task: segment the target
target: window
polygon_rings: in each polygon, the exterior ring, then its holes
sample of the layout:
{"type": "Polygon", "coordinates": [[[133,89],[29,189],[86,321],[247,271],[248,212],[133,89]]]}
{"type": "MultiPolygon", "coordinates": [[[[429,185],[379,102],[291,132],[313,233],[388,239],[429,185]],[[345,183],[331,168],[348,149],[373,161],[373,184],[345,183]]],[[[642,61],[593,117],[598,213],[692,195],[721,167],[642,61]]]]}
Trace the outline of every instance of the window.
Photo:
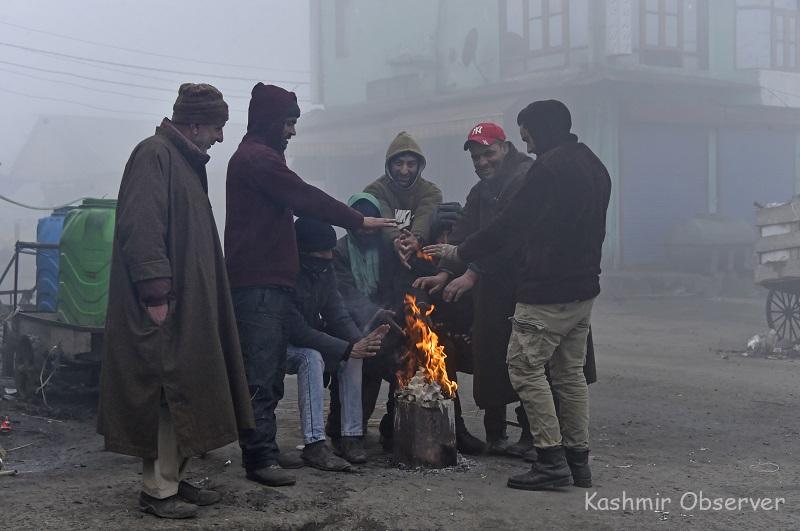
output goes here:
{"type": "Polygon", "coordinates": [[[510,71],[506,67],[506,73],[516,73],[568,64],[570,50],[588,47],[589,0],[500,0],[501,16],[501,38],[504,64],[513,66],[510,71]],[[536,59],[545,56],[553,56],[562,54],[564,60],[559,63],[549,60],[536,59]]]}
{"type": "Polygon", "coordinates": [[[698,67],[704,66],[707,35],[706,14],[706,5],[704,0],[640,0],[638,5],[639,11],[638,21],[639,47],[642,62],[662,66],[688,66],[695,63],[698,67]]]}
{"type": "Polygon", "coordinates": [[[768,68],[780,70],[800,70],[800,2],[796,0],[737,0],[736,37],[736,60],[738,68],[768,68]]]}

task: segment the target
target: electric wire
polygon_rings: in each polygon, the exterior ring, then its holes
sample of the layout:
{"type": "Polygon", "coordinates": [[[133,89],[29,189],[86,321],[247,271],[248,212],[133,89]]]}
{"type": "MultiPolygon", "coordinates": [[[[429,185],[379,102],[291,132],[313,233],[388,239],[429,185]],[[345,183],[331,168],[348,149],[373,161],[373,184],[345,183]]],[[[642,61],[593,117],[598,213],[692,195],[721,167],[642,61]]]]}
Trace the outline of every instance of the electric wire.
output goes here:
{"type": "Polygon", "coordinates": [[[47,101],[51,101],[63,103],[68,103],[100,111],[124,114],[157,116],[161,116],[160,114],[148,112],[121,110],[105,107],[97,106],[95,105],[73,100],[44,96],[39,96],[16,91],[11,89],[0,87],[0,91],[28,98],[47,101]]]}
{"type": "Polygon", "coordinates": [[[303,70],[280,68],[273,68],[250,65],[217,62],[186,57],[158,53],[95,41],[88,40],[54,32],[46,31],[0,20],[0,24],[28,31],[57,37],[78,42],[135,53],[157,57],[172,59],[216,66],[221,66],[237,68],[244,68],[256,70],[267,71],[297,73],[308,74],[309,70],[303,70]]]}
{"type": "MultiPolygon", "coordinates": [[[[79,59],[94,63],[103,64],[141,70],[204,77],[211,77],[220,79],[244,81],[252,81],[252,76],[245,77],[237,76],[231,76],[219,74],[211,74],[195,72],[174,70],[148,66],[131,64],[92,58],[80,56],[36,48],[5,42],[0,42],[0,46],[16,49],[39,54],[62,58],[79,59]]],[[[270,82],[291,85],[309,85],[310,81],[288,80],[273,80],[270,82]]]]}

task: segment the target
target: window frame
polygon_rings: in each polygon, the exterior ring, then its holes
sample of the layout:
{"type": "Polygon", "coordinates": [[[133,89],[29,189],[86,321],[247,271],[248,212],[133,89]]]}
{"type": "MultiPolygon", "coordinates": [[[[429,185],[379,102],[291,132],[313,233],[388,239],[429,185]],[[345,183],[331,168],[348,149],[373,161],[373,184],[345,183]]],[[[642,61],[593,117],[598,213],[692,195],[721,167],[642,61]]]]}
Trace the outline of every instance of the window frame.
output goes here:
{"type": "Polygon", "coordinates": [[[685,57],[694,57],[697,61],[698,68],[702,70],[708,69],[709,25],[708,6],[708,0],[696,0],[696,18],[694,25],[696,30],[694,50],[687,49],[685,35],[687,25],[685,3],[689,0],[675,0],[677,8],[675,15],[666,11],[667,0],[656,0],[658,4],[658,45],[648,44],[647,21],[647,15],[651,13],[647,6],[647,0],[639,0],[637,5],[638,9],[638,30],[637,49],[639,56],[639,60],[642,64],[673,67],[684,67],[685,57]],[[676,45],[672,46],[667,43],[667,20],[669,16],[676,16],[676,45]]]}
{"type": "Polygon", "coordinates": [[[753,70],[766,69],[779,71],[794,72],[800,71],[800,1],[796,2],[796,9],[775,6],[775,0],[770,0],[769,5],[752,4],[739,0],[736,3],[735,57],[736,70],[753,70]],[[744,11],[753,11],[768,12],[770,20],[769,53],[769,66],[739,66],[739,14],[744,11]],[[794,64],[790,65],[786,63],[787,52],[792,48],[786,32],[789,19],[793,19],[795,27],[794,34],[794,64]],[[780,17],[783,17],[784,28],[783,39],[778,39],[778,26],[780,17]],[[779,63],[778,58],[779,44],[783,48],[782,53],[783,60],[779,63]]]}

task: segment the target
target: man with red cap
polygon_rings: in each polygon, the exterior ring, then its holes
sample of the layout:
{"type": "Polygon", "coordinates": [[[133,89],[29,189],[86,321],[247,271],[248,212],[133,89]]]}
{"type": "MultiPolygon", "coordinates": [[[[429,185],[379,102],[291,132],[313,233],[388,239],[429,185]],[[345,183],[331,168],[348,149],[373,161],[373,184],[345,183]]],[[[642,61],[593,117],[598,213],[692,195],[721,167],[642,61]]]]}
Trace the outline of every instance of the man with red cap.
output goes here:
{"type": "MultiPolygon", "coordinates": [[[[513,314],[515,303],[515,279],[507,264],[513,264],[516,245],[511,245],[500,252],[465,266],[458,261],[441,260],[438,275],[418,279],[414,286],[429,290],[432,295],[441,291],[445,302],[457,301],[467,292],[475,288],[472,333],[473,371],[473,395],[478,407],[485,410],[484,423],[489,453],[498,455],[509,454],[520,457],[534,445],[523,408],[517,408],[517,416],[523,430],[519,443],[510,446],[506,434],[506,405],[519,400],[510,383],[505,358],[511,327],[509,319],[513,314]]],[[[533,160],[515,149],[499,125],[489,122],[476,124],[469,133],[463,149],[470,154],[479,182],[474,185],[468,194],[462,216],[455,224],[449,239],[451,243],[458,244],[491,222],[519,188],[533,160]]]]}
{"type": "Polygon", "coordinates": [[[568,108],[559,100],[531,102],[516,118],[529,153],[538,155],[521,186],[493,222],[458,245],[440,244],[426,247],[424,251],[435,256],[469,263],[489,257],[511,243],[522,240],[516,303],[507,356],[510,381],[521,399],[531,423],[537,457],[529,472],[509,477],[508,487],[527,490],[539,490],[570,485],[588,488],[592,485],[589,457],[589,400],[585,365],[593,302],[600,292],[601,260],[612,181],[602,161],[571,132],[572,122],[568,108]],[[556,411],[554,392],[560,405],[556,411]],[[548,366],[552,387],[545,372],[548,366]]]}
{"type": "Polygon", "coordinates": [[[282,396],[286,359],[288,317],[299,267],[298,250],[294,231],[293,214],[304,214],[347,229],[388,227],[394,225],[394,220],[366,217],[304,181],[287,167],[284,152],[295,130],[300,111],[295,94],[276,86],[257,83],[251,93],[247,132],[229,163],[227,178],[227,211],[225,233],[225,256],[256,425],[255,429],[241,431],[239,435],[242,456],[248,479],[271,486],[292,485],[296,480],[278,466],[279,450],[275,440],[277,431],[275,409],[282,396]]]}

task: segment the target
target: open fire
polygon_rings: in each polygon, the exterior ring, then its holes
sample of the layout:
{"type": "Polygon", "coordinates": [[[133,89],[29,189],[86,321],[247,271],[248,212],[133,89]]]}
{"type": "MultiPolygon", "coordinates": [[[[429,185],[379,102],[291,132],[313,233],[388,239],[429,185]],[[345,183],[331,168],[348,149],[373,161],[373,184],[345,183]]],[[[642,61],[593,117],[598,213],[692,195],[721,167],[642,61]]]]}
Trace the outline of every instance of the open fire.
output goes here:
{"type": "Polygon", "coordinates": [[[416,297],[406,294],[405,299],[405,316],[406,332],[409,339],[409,348],[404,357],[403,363],[397,375],[399,386],[402,395],[404,389],[417,392],[413,394],[423,393],[429,399],[448,399],[454,397],[458,385],[448,378],[445,362],[447,356],[443,345],[439,343],[439,337],[432,329],[430,325],[430,317],[435,308],[432,304],[424,313],[417,304],[416,297]],[[430,388],[424,390],[425,385],[430,388]]]}
{"type": "Polygon", "coordinates": [[[397,396],[394,426],[394,459],[401,464],[414,467],[421,466],[440,468],[455,465],[457,460],[454,401],[457,384],[448,378],[445,364],[446,356],[444,346],[440,344],[438,335],[432,330],[430,317],[434,310],[433,305],[424,311],[418,306],[415,296],[405,295],[405,326],[409,344],[401,369],[397,373],[399,389],[397,396]]]}

